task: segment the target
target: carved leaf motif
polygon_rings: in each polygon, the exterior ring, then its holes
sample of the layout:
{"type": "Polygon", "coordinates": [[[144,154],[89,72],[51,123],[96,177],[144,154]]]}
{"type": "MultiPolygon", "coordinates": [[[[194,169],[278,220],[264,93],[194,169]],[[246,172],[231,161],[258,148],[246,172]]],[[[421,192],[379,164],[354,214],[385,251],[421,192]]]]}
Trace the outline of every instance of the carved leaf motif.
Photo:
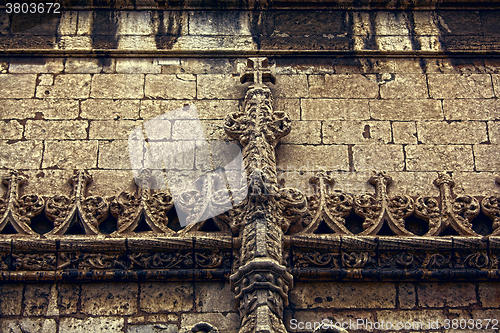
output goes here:
{"type": "Polygon", "coordinates": [[[298,223],[307,212],[307,202],[306,197],[300,190],[292,188],[284,188],[280,190],[280,197],[279,201],[280,209],[282,212],[282,217],[284,218],[283,227],[283,231],[285,232],[291,224],[298,223]]]}
{"type": "Polygon", "coordinates": [[[338,254],[336,253],[325,253],[317,251],[311,252],[296,252],[295,255],[294,262],[300,267],[306,267],[310,266],[325,267],[325,266],[333,268],[338,268],[337,258],[338,254]]]}
{"type": "Polygon", "coordinates": [[[34,194],[20,196],[20,192],[23,185],[27,184],[27,177],[17,171],[11,170],[8,175],[4,177],[2,183],[7,186],[7,190],[5,198],[0,199],[0,231],[4,229],[9,223],[15,230],[17,235],[27,235],[38,236],[29,226],[33,217],[39,214],[43,210],[44,204],[44,199],[34,194]]]}
{"type": "Polygon", "coordinates": [[[382,253],[380,256],[382,263],[382,267],[390,267],[411,268],[415,268],[419,267],[423,261],[419,256],[413,253],[409,252],[400,252],[398,253],[382,253]]]}
{"type": "Polygon", "coordinates": [[[476,199],[472,197],[468,196],[460,196],[455,198],[453,202],[453,212],[465,227],[470,228],[473,226],[470,222],[473,218],[479,214],[480,205],[476,199]]]}
{"type": "Polygon", "coordinates": [[[342,253],[342,263],[343,267],[350,268],[363,268],[368,265],[374,263],[374,260],[371,258],[376,255],[373,253],[365,252],[355,253],[357,252],[352,252],[350,253],[342,253]]]}
{"type": "Polygon", "coordinates": [[[99,223],[105,218],[107,217],[108,211],[108,204],[102,197],[94,196],[85,198],[82,202],[82,207],[84,217],[85,215],[86,220],[90,222],[93,226],[97,228],[99,223]]]}
{"type": "Polygon", "coordinates": [[[59,226],[62,222],[68,215],[70,208],[73,203],[72,200],[67,197],[62,195],[58,195],[53,197],[48,200],[46,207],[46,215],[55,222],[55,226],[59,226]]]}
{"type": "Polygon", "coordinates": [[[500,196],[490,196],[484,198],[481,203],[481,207],[484,214],[491,218],[493,221],[493,231],[492,235],[497,235],[500,231],[499,226],[500,228],[500,196]]]}
{"type": "Polygon", "coordinates": [[[489,267],[490,261],[488,255],[484,252],[475,252],[465,256],[458,253],[456,254],[457,262],[457,266],[462,268],[466,268],[485,269],[489,267]]]}
{"type": "Polygon", "coordinates": [[[200,267],[209,269],[216,268],[221,266],[224,259],[224,254],[216,250],[217,251],[211,251],[207,254],[205,254],[197,252],[195,254],[195,259],[196,265],[200,267]]]}
{"type": "Polygon", "coordinates": [[[40,253],[28,254],[20,253],[22,254],[12,254],[13,260],[14,258],[13,266],[15,270],[39,270],[41,271],[54,270],[57,262],[55,254],[44,254],[40,253]]]}
{"type": "Polygon", "coordinates": [[[191,268],[193,263],[192,257],[191,253],[184,254],[176,252],[168,252],[148,253],[136,252],[129,255],[130,260],[135,264],[141,267],[148,269],[167,269],[174,268],[178,269],[185,268],[191,268]]]}
{"type": "Polygon", "coordinates": [[[122,260],[121,260],[117,254],[102,254],[83,254],[80,260],[79,265],[79,269],[126,269],[131,268],[122,260]]]}
{"type": "Polygon", "coordinates": [[[435,269],[446,268],[446,267],[450,268],[452,263],[451,258],[451,254],[447,254],[436,253],[432,254],[428,254],[425,259],[422,265],[422,268],[429,269],[435,269]]]}

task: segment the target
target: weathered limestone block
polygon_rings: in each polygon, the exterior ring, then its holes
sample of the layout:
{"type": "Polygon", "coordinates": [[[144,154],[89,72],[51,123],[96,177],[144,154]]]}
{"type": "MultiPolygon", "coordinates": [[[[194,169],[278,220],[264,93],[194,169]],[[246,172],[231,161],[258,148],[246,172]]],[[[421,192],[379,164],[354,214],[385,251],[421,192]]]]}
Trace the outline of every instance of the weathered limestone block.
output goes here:
{"type": "Polygon", "coordinates": [[[500,308],[500,292],[497,283],[493,282],[485,282],[479,284],[479,300],[482,306],[488,308],[500,308]]]}
{"type": "Polygon", "coordinates": [[[43,142],[41,141],[20,141],[12,143],[8,141],[0,141],[0,168],[21,169],[38,169],[42,158],[43,142]]]}
{"type": "Polygon", "coordinates": [[[441,98],[490,98],[494,97],[493,88],[490,75],[484,74],[457,75],[451,74],[428,74],[428,80],[430,97],[438,99],[441,98]]]}
{"type": "Polygon", "coordinates": [[[19,122],[14,120],[9,120],[11,121],[4,122],[0,122],[0,140],[17,140],[22,138],[23,132],[23,127],[19,122]]]}
{"type": "Polygon", "coordinates": [[[202,140],[204,137],[203,127],[199,126],[199,122],[196,120],[176,120],[172,128],[172,139],[175,140],[194,140],[192,139],[202,140]]]}
{"type": "Polygon", "coordinates": [[[54,84],[54,75],[52,74],[40,74],[38,77],[38,85],[40,86],[45,85],[49,85],[49,86],[54,84]]]}
{"type": "Polygon", "coordinates": [[[145,166],[155,169],[180,169],[191,170],[194,168],[195,152],[195,141],[175,141],[173,142],[161,142],[148,145],[144,160],[145,166]]]}
{"type": "Polygon", "coordinates": [[[100,196],[109,196],[116,195],[122,192],[129,192],[133,193],[136,189],[134,178],[132,171],[120,170],[92,170],[91,172],[95,180],[89,187],[89,193],[100,196]]]}
{"type": "Polygon", "coordinates": [[[25,286],[24,305],[24,311],[23,315],[28,316],[43,316],[47,315],[47,310],[48,308],[51,289],[51,284],[29,284],[25,286]]]}
{"type": "Polygon", "coordinates": [[[240,82],[239,77],[228,74],[203,74],[201,75],[197,75],[197,98],[202,99],[240,99],[244,97],[248,83],[243,85],[240,82]]]}
{"type": "Polygon", "coordinates": [[[60,284],[56,287],[58,287],[58,299],[57,304],[60,315],[64,315],[75,314],[78,310],[77,306],[78,306],[80,291],[80,285],[74,284],[60,284]]]}
{"type": "Polygon", "coordinates": [[[238,74],[237,68],[237,64],[244,62],[244,59],[240,60],[235,59],[215,58],[182,58],[178,59],[180,66],[183,70],[183,72],[190,74],[212,74],[227,73],[231,73],[238,74]]]}
{"type": "Polygon", "coordinates": [[[69,317],[69,318],[64,317],[60,319],[59,326],[59,332],[85,333],[89,332],[102,333],[114,333],[123,332],[124,322],[124,318],[114,317],[89,317],[85,319],[81,319],[69,317]]]}
{"type": "MultiPolygon", "coordinates": [[[[418,197],[419,196],[438,196],[439,192],[438,188],[433,183],[437,176],[436,172],[412,172],[403,171],[399,172],[391,172],[390,175],[393,181],[388,187],[389,196],[406,195],[418,197]]],[[[364,181],[368,183],[369,175],[366,176],[364,181]]]]}
{"type": "Polygon", "coordinates": [[[195,300],[195,308],[197,312],[230,312],[236,310],[234,295],[231,290],[229,284],[221,282],[222,283],[196,283],[194,288],[195,300]]]}
{"type": "Polygon", "coordinates": [[[475,145],[473,146],[475,165],[477,171],[496,171],[500,170],[500,151],[498,150],[499,146],[497,145],[475,145]]]}
{"type": "Polygon", "coordinates": [[[496,99],[450,99],[452,100],[445,99],[443,102],[444,115],[447,120],[491,120],[500,119],[500,100],[496,99]]]}
{"type": "Polygon", "coordinates": [[[497,98],[500,97],[500,75],[498,74],[492,74],[491,76],[492,78],[495,94],[497,98]]]}
{"type": "Polygon", "coordinates": [[[423,307],[459,307],[471,305],[477,303],[476,294],[476,288],[474,284],[470,283],[419,283],[416,287],[418,302],[418,306],[423,307]]]}
{"type": "Polygon", "coordinates": [[[3,119],[18,119],[33,118],[38,115],[43,117],[46,119],[74,119],[78,117],[79,109],[78,100],[54,99],[41,100],[37,99],[22,99],[18,100],[10,99],[5,100],[0,100],[0,117],[3,119]]]}
{"type": "Polygon", "coordinates": [[[257,46],[252,37],[248,36],[179,36],[176,40],[172,47],[173,50],[180,50],[184,51],[189,50],[203,51],[212,50],[237,50],[241,51],[246,50],[256,50],[257,46]]]}
{"type": "Polygon", "coordinates": [[[218,329],[219,333],[232,333],[237,332],[240,324],[240,318],[238,314],[234,313],[223,314],[221,313],[191,313],[187,314],[181,314],[181,327],[184,328],[184,327],[188,328],[200,322],[207,322],[214,326],[218,329]]]}
{"type": "Polygon", "coordinates": [[[356,145],[352,148],[353,154],[354,170],[359,171],[370,171],[374,170],[381,171],[403,171],[404,167],[404,162],[403,147],[400,145],[356,145]]]}
{"type": "Polygon", "coordinates": [[[279,75],[276,79],[276,83],[273,85],[269,85],[272,92],[274,98],[295,98],[308,97],[309,95],[308,91],[307,76],[305,75],[279,75]]]}
{"type": "Polygon", "coordinates": [[[443,113],[440,101],[434,100],[422,100],[369,100],[371,118],[378,120],[408,121],[423,120],[436,120],[443,119],[443,113]]]}
{"type": "Polygon", "coordinates": [[[92,81],[91,98],[128,99],[140,99],[144,97],[144,74],[95,74],[92,81]]]}
{"type": "Polygon", "coordinates": [[[102,72],[107,73],[114,71],[115,63],[115,59],[111,59],[109,58],[105,59],[91,58],[69,58],[66,60],[64,72],[67,73],[97,74],[102,72]]]}
{"type": "Polygon", "coordinates": [[[286,112],[289,116],[291,120],[301,120],[301,112],[300,101],[304,99],[274,99],[273,102],[273,109],[276,111],[282,111],[286,112]]]}
{"type": "Polygon", "coordinates": [[[301,99],[302,117],[303,120],[367,120],[371,117],[367,100],[358,100],[354,99],[350,100],[332,99],[301,99]]]}
{"type": "Polygon", "coordinates": [[[128,170],[132,169],[131,158],[136,159],[136,161],[142,160],[143,156],[143,151],[138,151],[130,154],[128,140],[115,140],[110,142],[104,141],[99,141],[99,148],[98,167],[104,169],[123,169],[128,170]]]}
{"type": "Polygon", "coordinates": [[[56,332],[57,328],[57,324],[54,319],[36,318],[22,318],[18,319],[6,319],[0,320],[0,331],[4,332],[21,333],[25,332],[36,333],[43,333],[56,332]]]}
{"type": "Polygon", "coordinates": [[[67,139],[71,140],[80,139],[85,139],[87,135],[88,122],[84,121],[52,121],[32,120],[28,120],[26,123],[25,137],[29,140],[38,139],[67,139]]]}
{"type": "MultiPolygon", "coordinates": [[[[292,128],[289,134],[279,141],[283,143],[296,144],[321,144],[321,131],[322,125],[320,121],[292,121],[292,128]]],[[[340,142],[334,142],[337,143],[342,143],[340,142]]]]}
{"type": "Polygon", "coordinates": [[[20,315],[21,311],[23,291],[23,284],[0,284],[0,313],[2,316],[13,315],[20,315]]]}
{"type": "MultiPolygon", "coordinates": [[[[122,140],[129,139],[129,136],[136,127],[140,127],[142,125],[142,121],[122,120],[99,120],[97,121],[92,121],[90,124],[89,139],[110,139],[108,140],[117,139],[122,140]]],[[[162,120],[162,124],[164,123],[162,120]]]]}
{"type": "Polygon", "coordinates": [[[189,283],[172,282],[167,284],[163,283],[145,283],[140,285],[141,290],[139,303],[140,305],[140,309],[148,313],[167,312],[187,312],[193,310],[194,302],[193,285],[189,283]]]}
{"type": "Polygon", "coordinates": [[[251,19],[250,12],[244,11],[193,11],[189,13],[189,35],[211,35],[220,36],[227,35],[231,36],[238,35],[252,35],[251,30],[251,19]]]}
{"type": "Polygon", "coordinates": [[[46,170],[40,171],[38,167],[36,169],[28,171],[27,174],[29,178],[29,182],[25,189],[25,194],[33,194],[46,196],[50,196],[59,195],[62,193],[70,193],[72,188],[68,182],[63,180],[70,179],[73,174],[73,170],[46,170]]]}
{"type": "Polygon", "coordinates": [[[488,140],[486,126],[485,122],[468,121],[447,123],[442,121],[438,122],[428,121],[430,122],[417,122],[417,135],[420,142],[424,144],[474,144],[486,142],[488,140]]]}
{"type": "Polygon", "coordinates": [[[283,170],[294,170],[311,171],[323,169],[328,170],[349,170],[348,157],[348,149],[346,145],[305,146],[297,145],[281,145],[277,151],[277,168],[283,170]]]}
{"type": "Polygon", "coordinates": [[[177,99],[190,99],[196,97],[196,76],[191,74],[177,74],[173,75],[159,74],[152,74],[150,75],[146,75],[145,88],[145,96],[148,98],[177,99]]]}
{"type": "Polygon", "coordinates": [[[116,120],[129,119],[139,119],[140,100],[119,100],[97,99],[89,99],[81,102],[81,112],[80,116],[85,119],[99,119],[108,120],[112,119],[116,120]]]}
{"type": "Polygon", "coordinates": [[[192,100],[145,100],[141,101],[141,118],[146,119],[150,119],[156,117],[183,107],[187,105],[195,104],[199,119],[223,119],[227,114],[239,111],[239,105],[238,100],[192,100]]]}
{"type": "Polygon", "coordinates": [[[95,168],[97,163],[97,155],[98,143],[96,140],[84,141],[68,141],[46,141],[42,168],[76,169],[84,169],[95,168]]]}
{"type": "Polygon", "coordinates": [[[16,59],[10,63],[9,69],[9,73],[61,73],[64,69],[64,58],[26,58],[22,59],[16,59]]]}
{"type": "Polygon", "coordinates": [[[99,283],[93,284],[82,284],[81,302],[82,312],[86,314],[99,316],[116,315],[131,315],[137,312],[138,285],[130,283],[99,283]]]}
{"type": "Polygon", "coordinates": [[[127,333],[176,333],[178,332],[178,328],[176,324],[150,324],[146,325],[132,325],[128,326],[127,333]]]}
{"type": "Polygon", "coordinates": [[[406,155],[406,165],[408,171],[470,171],[474,170],[472,148],[470,145],[409,145],[405,147],[406,155]]]}
{"type": "Polygon", "coordinates": [[[455,182],[454,193],[459,194],[474,196],[488,196],[499,192],[500,188],[496,185],[495,180],[496,176],[497,176],[496,172],[453,172],[453,178],[455,182]]]}
{"type": "Polygon", "coordinates": [[[415,122],[392,122],[392,129],[393,139],[394,143],[399,144],[417,144],[417,131],[415,122]]]}
{"type": "Polygon", "coordinates": [[[151,58],[118,58],[116,61],[116,72],[119,73],[134,74],[132,73],[149,74],[157,74],[161,73],[161,67],[155,59],[151,58]]]}
{"type": "Polygon", "coordinates": [[[326,308],[344,309],[361,308],[395,308],[396,302],[396,289],[393,283],[378,283],[374,284],[354,282],[350,283],[340,283],[326,282],[321,284],[316,284],[298,283],[290,293],[290,302],[295,305],[295,309],[326,308]]]}
{"type": "Polygon", "coordinates": [[[76,99],[81,98],[88,98],[90,91],[91,75],[87,74],[62,74],[55,77],[53,86],[38,86],[36,92],[36,97],[41,98],[72,98],[76,99]]]}
{"type": "Polygon", "coordinates": [[[488,130],[488,135],[489,139],[492,144],[500,144],[500,122],[493,121],[489,121],[487,124],[488,130]]]}
{"type": "Polygon", "coordinates": [[[357,74],[348,75],[340,74],[336,74],[332,75],[309,75],[310,97],[343,98],[375,98],[378,96],[379,86],[374,75],[365,75],[365,76],[357,74]]]}
{"type": "MultiPolygon", "coordinates": [[[[428,98],[426,76],[422,74],[395,74],[394,77],[390,77],[388,81],[383,82],[380,87],[380,94],[383,99],[423,99],[428,98]]],[[[381,79],[385,79],[383,75],[381,79]]]]}
{"type": "Polygon", "coordinates": [[[4,98],[30,98],[34,96],[35,87],[36,81],[36,75],[30,74],[0,74],[0,96],[4,98]]]}
{"type": "Polygon", "coordinates": [[[399,305],[401,309],[411,309],[415,307],[416,305],[416,297],[415,286],[412,284],[408,283],[398,284],[398,297],[399,305]]]}
{"type": "Polygon", "coordinates": [[[324,144],[354,144],[377,143],[385,144],[392,141],[390,123],[387,121],[325,121],[322,128],[323,140],[324,144]]]}

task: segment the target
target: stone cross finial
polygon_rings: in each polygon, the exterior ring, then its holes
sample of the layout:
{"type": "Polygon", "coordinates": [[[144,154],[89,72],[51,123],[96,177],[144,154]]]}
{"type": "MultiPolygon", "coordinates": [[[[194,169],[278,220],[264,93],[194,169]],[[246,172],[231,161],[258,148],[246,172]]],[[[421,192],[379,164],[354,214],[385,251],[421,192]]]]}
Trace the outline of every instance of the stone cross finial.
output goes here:
{"type": "Polygon", "coordinates": [[[261,85],[265,82],[270,82],[274,84],[275,82],[275,76],[271,72],[270,68],[268,68],[268,59],[263,57],[257,58],[248,58],[247,63],[247,69],[240,79],[241,83],[244,83],[248,81],[253,82],[256,84],[261,85]]]}

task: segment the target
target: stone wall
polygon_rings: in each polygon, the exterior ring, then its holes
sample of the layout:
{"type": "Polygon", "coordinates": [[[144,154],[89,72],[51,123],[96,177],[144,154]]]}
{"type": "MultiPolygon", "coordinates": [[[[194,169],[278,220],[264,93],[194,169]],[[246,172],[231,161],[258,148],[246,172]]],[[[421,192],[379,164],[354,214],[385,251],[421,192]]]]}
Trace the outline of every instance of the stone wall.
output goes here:
{"type": "MultiPolygon", "coordinates": [[[[354,194],[372,190],[366,181],[372,170],[389,172],[395,183],[389,187],[390,194],[437,195],[437,189],[432,183],[438,171],[452,171],[456,183],[455,192],[484,197],[496,192],[495,173],[500,166],[496,160],[500,134],[498,122],[499,117],[500,63],[493,59],[462,59],[458,60],[419,58],[414,59],[366,58],[340,59],[316,58],[312,66],[309,60],[272,58],[277,76],[276,84],[269,84],[274,96],[274,109],[286,111],[293,121],[291,133],[283,139],[277,150],[277,163],[287,184],[307,191],[307,181],[313,172],[323,169],[334,172],[338,187],[354,194]]],[[[230,140],[223,131],[224,116],[240,109],[247,84],[239,84],[239,74],[245,66],[244,59],[215,59],[181,58],[168,65],[161,65],[158,58],[113,58],[104,60],[100,58],[4,58],[4,74],[0,75],[2,100],[0,107],[2,122],[0,161],[2,169],[23,169],[31,176],[26,191],[48,196],[69,187],[64,180],[69,178],[72,169],[89,169],[96,179],[89,190],[95,195],[112,196],[133,187],[127,140],[130,131],[150,119],[188,104],[196,104],[207,140],[230,140]]],[[[175,139],[184,135],[185,126],[178,122],[166,135],[175,139]]],[[[183,162],[182,169],[196,169],[195,152],[183,162]]]]}
{"type": "MultiPolygon", "coordinates": [[[[35,26],[20,16],[0,15],[0,166],[0,177],[17,168],[29,177],[23,193],[44,196],[69,195],[72,187],[67,183],[74,169],[86,169],[94,177],[87,194],[103,196],[109,203],[123,191],[136,191],[129,157],[128,138],[130,131],[155,117],[186,105],[195,104],[208,141],[230,141],[223,129],[225,116],[243,109],[243,98],[250,83],[240,84],[248,55],[267,55],[277,82],[268,84],[274,97],[274,109],[289,113],[293,128],[277,147],[278,176],[286,185],[312,194],[309,178],[322,169],[329,172],[335,180],[335,188],[353,195],[375,192],[369,180],[372,170],[383,171],[393,178],[388,194],[438,197],[439,189],[433,183],[439,172],[449,172],[455,181],[454,192],[479,198],[499,193],[495,180],[500,168],[500,106],[499,11],[364,11],[356,9],[329,11],[162,11],[67,11],[35,26]]],[[[88,282],[75,280],[28,283],[21,274],[14,281],[2,270],[0,289],[0,332],[177,332],[204,320],[218,327],[220,333],[236,333],[241,321],[228,281],[168,281],[88,282]]],[[[452,281],[444,274],[442,280],[418,281],[376,278],[358,283],[355,270],[351,276],[313,281],[296,280],[283,320],[289,332],[313,332],[291,326],[291,319],[307,322],[367,319],[373,322],[424,322],[438,320],[442,326],[445,319],[499,319],[500,297],[494,275],[479,281],[452,281]]],[[[193,143],[194,151],[175,168],[186,170],[200,170],[199,147],[193,143]]],[[[181,142],[190,124],[172,121],[165,138],[181,142]]],[[[483,235],[493,232],[491,220],[482,214],[473,223],[490,223],[483,235]]],[[[427,327],[403,331],[455,332],[427,327]]],[[[498,259],[492,251],[488,267],[498,269],[498,259]]],[[[1,186],[0,195],[5,195],[8,188],[1,186]]],[[[484,328],[476,332],[499,332],[484,328]]]]}

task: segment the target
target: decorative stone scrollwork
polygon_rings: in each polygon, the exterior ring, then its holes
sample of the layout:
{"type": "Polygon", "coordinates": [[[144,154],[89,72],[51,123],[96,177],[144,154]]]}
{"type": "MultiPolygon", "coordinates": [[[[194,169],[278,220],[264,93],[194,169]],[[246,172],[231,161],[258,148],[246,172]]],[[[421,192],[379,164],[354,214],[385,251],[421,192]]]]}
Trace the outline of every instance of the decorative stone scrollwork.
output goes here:
{"type": "MultiPolygon", "coordinates": [[[[493,196],[488,196],[484,198],[481,202],[481,206],[483,213],[489,217],[493,220],[493,231],[492,236],[496,236],[500,235],[500,196],[496,195],[491,195],[493,196]]],[[[500,185],[500,178],[496,178],[495,181],[497,185],[500,185]]]]}
{"type": "Polygon", "coordinates": [[[429,231],[423,236],[436,236],[442,233],[446,228],[450,227],[460,235],[469,236],[478,236],[472,229],[471,221],[479,214],[480,206],[476,199],[468,195],[458,196],[454,196],[452,192],[454,182],[450,176],[444,173],[439,173],[438,177],[433,183],[439,188],[440,194],[440,205],[437,199],[430,197],[419,197],[416,202],[415,215],[429,222],[429,231]]]}
{"type": "Polygon", "coordinates": [[[167,216],[168,212],[172,209],[174,204],[172,196],[168,190],[151,190],[154,180],[149,170],[143,170],[137,179],[137,193],[122,192],[111,204],[110,211],[117,219],[117,224],[118,230],[113,234],[114,236],[132,234],[142,219],[147,225],[150,228],[151,232],[136,233],[136,234],[147,235],[154,233],[171,235],[176,233],[167,226],[169,221],[167,216]]]}
{"type": "Polygon", "coordinates": [[[304,220],[304,224],[308,226],[300,233],[313,233],[317,230],[321,223],[325,223],[335,234],[352,234],[345,226],[345,217],[349,215],[353,206],[353,198],[349,195],[340,191],[334,191],[333,187],[335,183],[334,179],[324,172],[320,172],[316,176],[311,178],[309,182],[316,190],[316,194],[308,197],[307,201],[309,210],[309,217],[304,220]]]}
{"type": "Polygon", "coordinates": [[[7,185],[7,191],[5,199],[0,198],[0,232],[9,225],[15,230],[12,230],[11,234],[17,233],[19,235],[30,235],[35,236],[37,235],[29,226],[32,218],[41,213],[44,207],[44,199],[36,195],[25,195],[21,197],[19,195],[20,188],[27,183],[26,177],[16,171],[10,171],[9,175],[3,179],[3,184],[7,185]]]}
{"type": "Polygon", "coordinates": [[[413,200],[408,196],[398,196],[389,198],[387,192],[387,187],[392,181],[391,177],[382,172],[377,172],[368,181],[375,186],[375,195],[370,195],[366,194],[355,197],[354,202],[355,213],[361,216],[365,219],[363,226],[364,231],[358,235],[376,235],[383,225],[384,221],[386,221],[391,230],[397,235],[406,236],[412,236],[413,234],[405,228],[405,223],[404,219],[412,214],[414,209],[413,200]]]}
{"type": "Polygon", "coordinates": [[[92,178],[87,171],[75,170],[73,177],[70,178],[69,182],[73,188],[70,197],[62,195],[54,196],[47,201],[45,212],[48,218],[54,222],[54,229],[46,234],[46,236],[63,235],[73,226],[78,225],[86,235],[96,235],[100,234],[98,227],[100,223],[108,216],[108,203],[102,197],[96,196],[86,196],[86,190],[88,185],[92,182],[92,178]]]}

